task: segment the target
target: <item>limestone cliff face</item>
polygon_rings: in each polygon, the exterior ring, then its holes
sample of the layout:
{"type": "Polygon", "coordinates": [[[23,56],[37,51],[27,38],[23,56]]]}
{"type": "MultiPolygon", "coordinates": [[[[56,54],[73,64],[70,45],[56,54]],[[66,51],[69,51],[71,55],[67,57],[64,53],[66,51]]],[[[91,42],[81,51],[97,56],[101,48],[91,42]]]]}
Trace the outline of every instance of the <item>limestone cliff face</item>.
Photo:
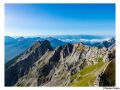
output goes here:
{"type": "Polygon", "coordinates": [[[6,68],[5,75],[5,85],[8,86],[68,86],[71,81],[70,78],[73,75],[84,68],[85,67],[91,65],[93,65],[101,61],[101,60],[105,61],[107,61],[102,59],[106,59],[106,55],[108,54],[108,50],[107,48],[103,48],[91,47],[85,45],[79,44],[70,44],[70,43],[63,46],[60,46],[53,50],[52,49],[50,43],[46,40],[47,41],[39,42],[35,43],[34,45],[27,50],[11,64],[6,68]]]}

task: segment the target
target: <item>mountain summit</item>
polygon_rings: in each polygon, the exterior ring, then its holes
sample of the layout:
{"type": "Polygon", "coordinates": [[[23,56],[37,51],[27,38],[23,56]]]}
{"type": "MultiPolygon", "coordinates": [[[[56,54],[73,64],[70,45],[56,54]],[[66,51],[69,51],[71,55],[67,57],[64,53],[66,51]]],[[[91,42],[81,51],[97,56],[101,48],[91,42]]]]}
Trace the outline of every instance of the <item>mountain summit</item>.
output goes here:
{"type": "Polygon", "coordinates": [[[9,64],[9,61],[8,64],[10,65],[8,65],[7,65],[5,73],[7,74],[5,74],[5,78],[6,84],[4,85],[12,85],[16,82],[17,82],[18,79],[23,76],[27,73],[28,73],[29,70],[36,61],[40,58],[48,51],[52,50],[52,48],[49,42],[49,41],[46,40],[42,42],[38,41],[37,42],[33,44],[34,45],[27,49],[24,53],[21,54],[23,55],[18,56],[18,58],[14,61],[16,62],[12,63],[9,64]],[[9,77],[10,76],[12,77],[9,77]]]}

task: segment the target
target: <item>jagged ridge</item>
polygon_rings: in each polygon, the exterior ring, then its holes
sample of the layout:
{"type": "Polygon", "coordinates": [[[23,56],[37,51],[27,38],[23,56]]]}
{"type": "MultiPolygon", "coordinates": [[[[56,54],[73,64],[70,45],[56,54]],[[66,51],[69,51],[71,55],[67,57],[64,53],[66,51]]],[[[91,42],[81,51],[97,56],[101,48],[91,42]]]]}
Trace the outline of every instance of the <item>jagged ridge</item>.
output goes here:
{"type": "Polygon", "coordinates": [[[108,50],[107,48],[103,48],[91,47],[85,45],[79,44],[75,44],[73,45],[69,43],[69,44],[62,46],[60,46],[53,50],[50,45],[49,41],[46,40],[42,42],[39,41],[37,42],[31,47],[27,50],[19,57],[13,63],[9,65],[5,72],[5,85],[8,86],[14,86],[12,85],[19,86],[67,86],[70,84],[71,80],[71,76],[75,74],[79,71],[83,69],[84,69],[84,67],[95,64],[101,61],[108,61],[109,58],[106,57],[110,56],[108,54],[108,50]],[[9,77],[10,76],[12,77],[9,77]]]}

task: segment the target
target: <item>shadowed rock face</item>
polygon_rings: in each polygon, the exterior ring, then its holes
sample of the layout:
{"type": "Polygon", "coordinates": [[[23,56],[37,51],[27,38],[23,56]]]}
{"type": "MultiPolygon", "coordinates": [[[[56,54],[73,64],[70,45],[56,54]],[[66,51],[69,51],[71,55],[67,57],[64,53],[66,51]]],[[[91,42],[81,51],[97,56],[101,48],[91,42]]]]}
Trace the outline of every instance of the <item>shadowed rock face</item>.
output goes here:
{"type": "Polygon", "coordinates": [[[114,47],[109,51],[108,56],[108,58],[110,62],[106,68],[101,74],[99,78],[100,78],[99,85],[102,86],[115,86],[115,47],[114,47]]]}
{"type": "Polygon", "coordinates": [[[48,50],[52,50],[52,47],[51,47],[49,42],[46,40],[42,42],[37,41],[39,42],[37,42],[31,47],[26,51],[25,50],[24,54],[20,57],[12,64],[6,69],[5,74],[5,84],[6,86],[10,86],[15,84],[19,78],[27,74],[29,70],[29,68],[31,68],[34,62],[35,62],[48,50]]]}
{"type": "Polygon", "coordinates": [[[112,60],[107,67],[104,72],[103,71],[99,77],[100,79],[99,83],[99,86],[115,86],[115,60],[112,60]]]}
{"type": "Polygon", "coordinates": [[[55,72],[54,68],[55,70],[55,67],[59,66],[60,63],[59,63],[62,57],[63,56],[64,57],[66,57],[72,53],[73,45],[71,44],[67,44],[69,45],[61,46],[55,49],[54,53],[51,58],[50,58],[48,63],[44,66],[43,67],[39,72],[39,79],[36,81],[38,81],[38,85],[43,85],[41,84],[46,83],[50,81],[55,72]],[[44,78],[41,78],[42,75],[44,78]],[[52,73],[49,72],[53,71],[52,72],[52,73]],[[60,55],[62,54],[62,56],[60,55]]]}
{"type": "Polygon", "coordinates": [[[33,46],[28,49],[19,57],[12,63],[8,66],[7,67],[5,73],[5,86],[68,86],[71,81],[70,80],[71,75],[75,74],[76,73],[80,70],[84,68],[86,66],[99,62],[96,58],[100,57],[104,58],[104,56],[107,56],[108,52],[106,48],[103,48],[91,47],[80,44],[74,44],[74,45],[69,43],[69,44],[62,46],[60,46],[56,48],[53,50],[49,42],[49,41],[46,40],[42,42],[39,41],[34,44],[33,45],[33,46]]]}

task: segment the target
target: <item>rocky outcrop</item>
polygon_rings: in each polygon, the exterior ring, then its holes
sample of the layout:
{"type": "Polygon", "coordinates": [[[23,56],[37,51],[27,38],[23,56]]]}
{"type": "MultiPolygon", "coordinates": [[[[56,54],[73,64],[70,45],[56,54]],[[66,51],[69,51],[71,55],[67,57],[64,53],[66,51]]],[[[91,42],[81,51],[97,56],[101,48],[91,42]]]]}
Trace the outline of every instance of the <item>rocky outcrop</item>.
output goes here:
{"type": "Polygon", "coordinates": [[[109,50],[106,55],[105,57],[107,58],[105,59],[107,63],[108,61],[108,66],[107,64],[106,68],[104,68],[104,71],[103,71],[98,75],[97,80],[98,84],[97,82],[97,86],[115,86],[115,45],[112,45],[109,49],[109,50]]]}
{"type": "MultiPolygon", "coordinates": [[[[86,66],[95,64],[106,58],[105,57],[107,53],[108,55],[108,50],[109,49],[105,48],[92,47],[80,44],[70,44],[70,43],[63,46],[60,46],[52,50],[50,43],[47,40],[42,42],[37,42],[31,47],[27,50],[11,64],[8,66],[5,72],[5,85],[8,86],[49,86],[68,86],[70,82],[71,82],[70,77],[75,74],[86,66]],[[11,76],[13,77],[8,77],[11,76]]],[[[104,61],[106,61],[105,59],[104,61]]]]}
{"type": "Polygon", "coordinates": [[[14,85],[18,80],[19,78],[27,74],[30,68],[33,66],[34,62],[36,62],[41,56],[42,58],[43,53],[44,55],[47,50],[52,50],[52,47],[51,47],[49,42],[46,40],[42,42],[37,41],[39,42],[37,42],[31,47],[27,50],[16,60],[15,61],[14,63],[7,67],[6,71],[5,72],[5,85],[8,86],[14,85]]]}

